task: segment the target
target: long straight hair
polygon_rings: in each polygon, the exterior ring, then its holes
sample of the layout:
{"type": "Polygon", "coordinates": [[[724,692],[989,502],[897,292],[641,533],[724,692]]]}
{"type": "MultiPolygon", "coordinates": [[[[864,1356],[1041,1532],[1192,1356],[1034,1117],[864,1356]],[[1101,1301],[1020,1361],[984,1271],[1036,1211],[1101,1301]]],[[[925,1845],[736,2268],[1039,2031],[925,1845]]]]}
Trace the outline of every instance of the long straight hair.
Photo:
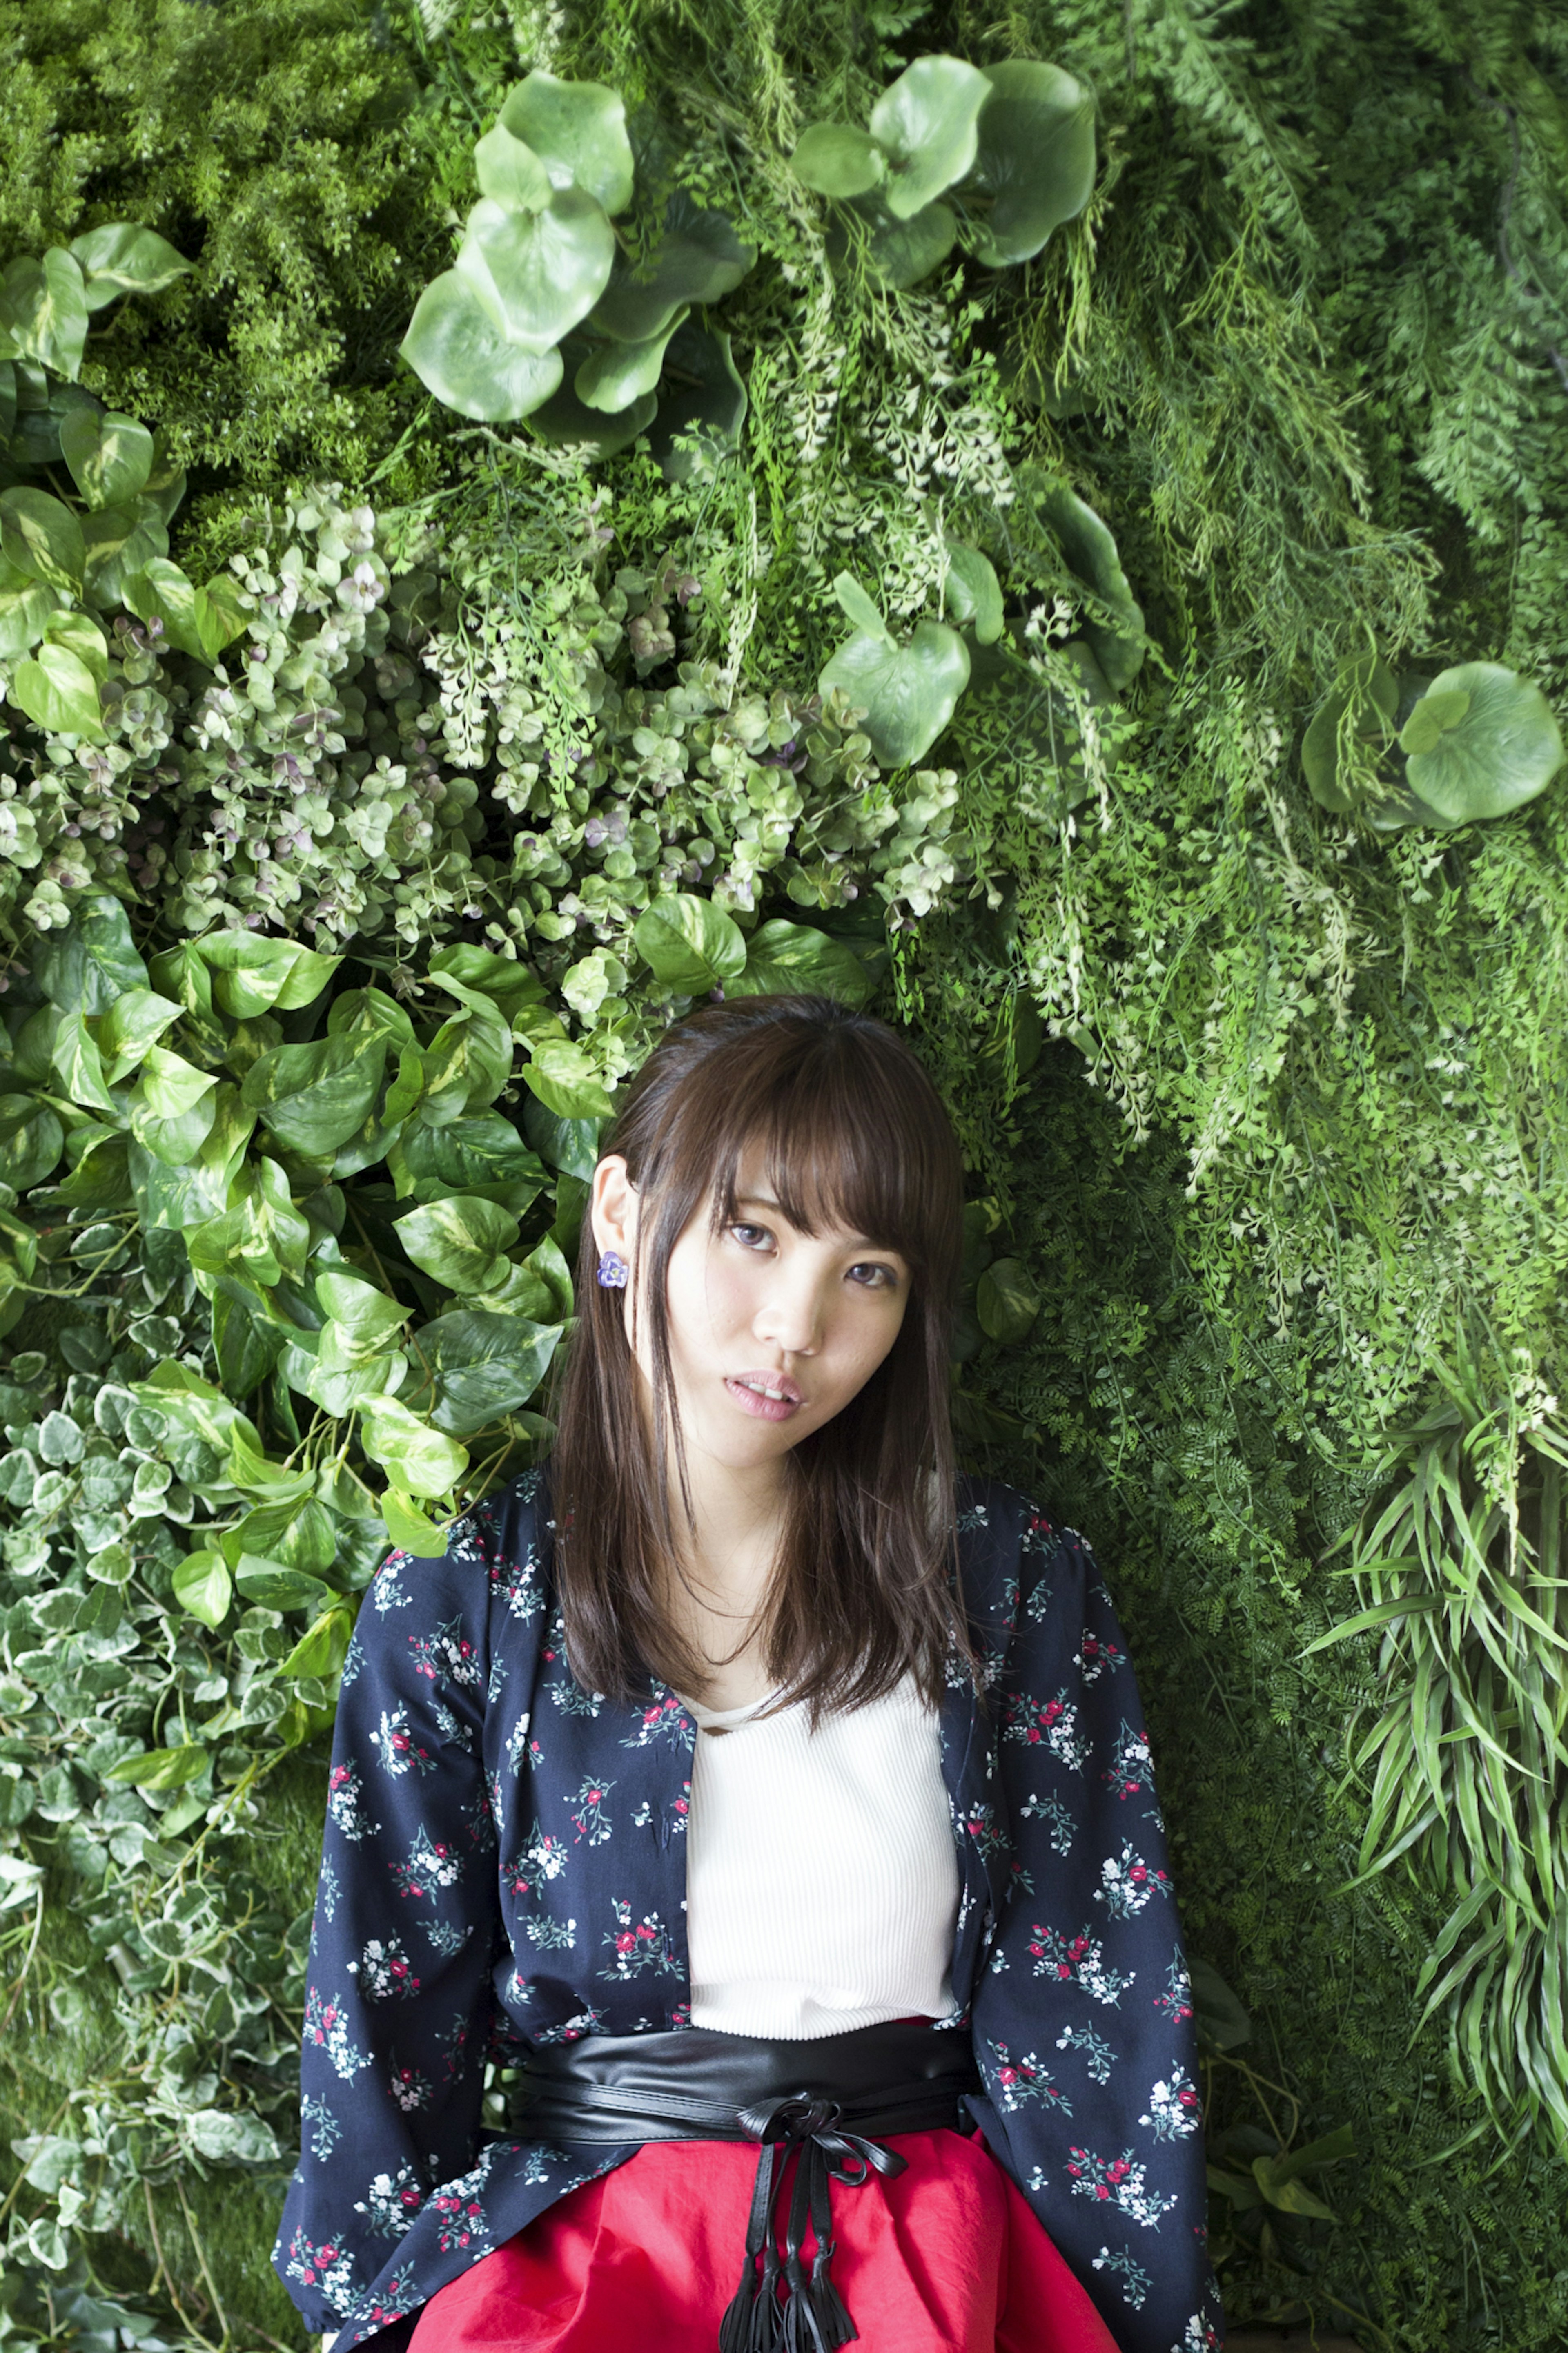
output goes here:
{"type": "Polygon", "coordinates": [[[784,1217],[807,1236],[838,1227],[903,1256],[910,1273],[910,1296],[893,1347],[855,1398],[784,1456],[784,1523],[765,1605],[765,1669],[785,1704],[805,1702],[814,1728],[827,1707],[856,1707],[885,1694],[910,1671],[928,1705],[939,1704],[953,1649],[984,1693],[959,1585],[949,1395],[952,1329],[962,1253],[962,1159],[943,1106],[914,1053],[888,1025],[821,997],[762,996],[703,1006],[668,1029],[634,1081],[603,1150],[623,1155],[640,1205],[629,1295],[647,1329],[653,1379],[646,1381],[626,1334],[621,1291],[600,1287],[591,1220],[584,1216],[577,1273],[578,1318],[559,1392],[551,1480],[556,1581],[572,1672],[582,1688],[628,1702],[647,1693],[648,1677],[702,1700],[710,1672],[661,1606],[685,1555],[677,1521],[689,1527],[689,1494],[670,1354],[668,1274],[673,1247],[700,1213],[715,1235],[737,1219],[736,1182],[742,1157],[755,1149],[784,1217]]]}

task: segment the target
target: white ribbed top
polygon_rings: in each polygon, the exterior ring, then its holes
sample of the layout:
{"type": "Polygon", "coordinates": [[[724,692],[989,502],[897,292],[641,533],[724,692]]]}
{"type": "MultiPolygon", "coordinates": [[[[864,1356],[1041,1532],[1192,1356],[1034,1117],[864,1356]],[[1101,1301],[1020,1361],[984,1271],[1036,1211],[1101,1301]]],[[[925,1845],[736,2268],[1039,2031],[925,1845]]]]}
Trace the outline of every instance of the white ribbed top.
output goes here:
{"type": "Polygon", "coordinates": [[[946,2016],[954,2008],[949,1968],[959,1895],[959,1871],[940,1755],[937,1711],[925,1708],[911,1675],[879,1702],[826,1716],[814,1735],[803,1704],[754,1722],[765,1701],[722,1712],[681,1700],[698,1725],[688,1831],[687,1925],[694,2026],[751,2034],[808,2040],[909,2015],[946,2016]]]}

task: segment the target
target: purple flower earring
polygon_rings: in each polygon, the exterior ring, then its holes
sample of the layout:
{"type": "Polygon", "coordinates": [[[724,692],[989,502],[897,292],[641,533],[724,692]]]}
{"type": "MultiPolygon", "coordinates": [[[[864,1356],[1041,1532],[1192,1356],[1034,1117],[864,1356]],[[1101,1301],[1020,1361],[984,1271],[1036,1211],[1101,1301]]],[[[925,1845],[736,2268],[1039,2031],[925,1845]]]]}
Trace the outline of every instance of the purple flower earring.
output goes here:
{"type": "Polygon", "coordinates": [[[602,1288],[625,1288],[627,1284],[629,1271],[628,1262],[613,1250],[601,1251],[597,1271],[597,1282],[602,1288]]]}

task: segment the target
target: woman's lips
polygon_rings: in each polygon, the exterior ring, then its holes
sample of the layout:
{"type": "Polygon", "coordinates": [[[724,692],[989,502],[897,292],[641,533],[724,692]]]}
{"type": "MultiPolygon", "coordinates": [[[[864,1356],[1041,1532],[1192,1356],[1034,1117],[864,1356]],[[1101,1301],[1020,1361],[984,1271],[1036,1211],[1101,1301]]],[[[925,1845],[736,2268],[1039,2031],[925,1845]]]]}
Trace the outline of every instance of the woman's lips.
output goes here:
{"type": "Polygon", "coordinates": [[[759,1371],[725,1378],[725,1388],[746,1413],[774,1422],[783,1422],[799,1409],[804,1401],[796,1385],[786,1376],[773,1372],[759,1371]]]}

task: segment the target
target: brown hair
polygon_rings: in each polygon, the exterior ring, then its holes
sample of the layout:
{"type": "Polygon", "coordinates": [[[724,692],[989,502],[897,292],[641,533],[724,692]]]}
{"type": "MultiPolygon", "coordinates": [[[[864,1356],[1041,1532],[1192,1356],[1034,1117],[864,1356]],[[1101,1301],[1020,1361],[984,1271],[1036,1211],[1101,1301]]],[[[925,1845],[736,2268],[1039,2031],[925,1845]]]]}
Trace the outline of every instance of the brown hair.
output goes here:
{"type": "Polygon", "coordinates": [[[632,1284],[647,1324],[654,1371],[650,1413],[625,1326],[622,1292],[600,1287],[591,1220],[584,1217],[577,1276],[580,1318],[567,1354],[550,1477],[556,1531],[556,1580],[573,1674],[583,1688],[627,1701],[646,1691],[647,1675],[700,1700],[708,1681],[700,1658],[667,1622],[658,1599],[679,1556],[669,1462],[674,1456],[684,1510],[689,1502],[669,1348],[668,1271],[674,1244],[706,1201],[715,1234],[735,1219],[738,1166],[749,1146],[761,1149],[771,1193],[801,1232],[837,1224],[903,1256],[910,1271],[910,1298],[895,1345],[857,1397],[785,1456],[785,1510],[764,1645],[766,1671],[788,1701],[806,1701],[814,1726],[827,1706],[856,1706],[884,1694],[910,1669],[928,1704],[939,1704],[952,1643],[980,1683],[958,1584],[949,1386],[951,1330],[962,1250],[962,1159],[942,1104],[914,1053],[886,1024],[822,997],[766,995],[699,1008],[667,1031],[631,1085],[604,1149],[624,1155],[641,1203],[632,1284]]]}

